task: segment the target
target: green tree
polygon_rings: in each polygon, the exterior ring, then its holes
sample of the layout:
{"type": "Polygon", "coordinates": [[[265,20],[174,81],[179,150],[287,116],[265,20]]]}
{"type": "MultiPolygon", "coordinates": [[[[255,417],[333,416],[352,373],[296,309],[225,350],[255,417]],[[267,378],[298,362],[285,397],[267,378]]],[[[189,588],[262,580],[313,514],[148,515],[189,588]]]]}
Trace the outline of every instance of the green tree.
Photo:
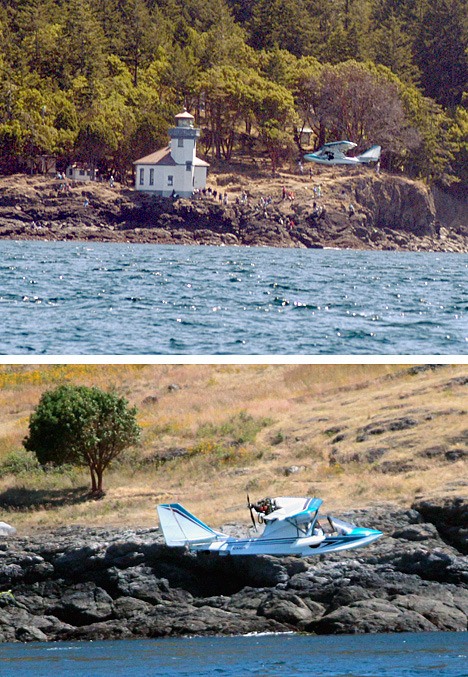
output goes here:
{"type": "Polygon", "coordinates": [[[449,133],[449,138],[453,155],[453,161],[451,165],[453,174],[456,178],[455,180],[458,185],[456,187],[461,196],[467,194],[468,188],[468,112],[467,108],[460,106],[455,111],[449,133]]]}
{"type": "Polygon", "coordinates": [[[253,47],[257,49],[271,49],[278,46],[289,51],[298,57],[312,53],[316,32],[316,28],[303,0],[259,0],[253,10],[250,31],[250,40],[253,47]]]}
{"type": "Polygon", "coordinates": [[[65,5],[62,52],[60,61],[57,65],[57,73],[59,77],[59,84],[63,87],[68,87],[73,79],[79,76],[85,77],[90,85],[92,99],[95,83],[105,69],[106,43],[104,32],[92,8],[90,0],[69,0],[65,5]]]}
{"type": "Polygon", "coordinates": [[[414,63],[412,46],[413,40],[406,31],[406,24],[393,13],[372,33],[371,41],[374,60],[378,63],[386,66],[403,80],[409,82],[418,82],[420,75],[419,70],[414,63]]]}
{"type": "Polygon", "coordinates": [[[164,26],[160,18],[160,22],[159,26],[154,25],[151,14],[144,0],[126,0],[122,7],[123,13],[123,24],[125,28],[122,41],[122,56],[131,69],[133,80],[133,84],[137,87],[140,68],[146,65],[150,62],[158,43],[158,39],[164,31],[164,26]]]}
{"type": "Polygon", "coordinates": [[[204,73],[200,82],[200,90],[203,95],[205,103],[205,144],[207,153],[213,147],[217,159],[224,157],[228,161],[231,156],[236,128],[244,112],[246,96],[246,74],[230,66],[215,67],[204,73]]]}
{"type": "Polygon", "coordinates": [[[253,73],[249,80],[249,96],[246,110],[250,110],[262,141],[269,156],[273,173],[277,170],[281,160],[289,151],[292,146],[293,138],[293,131],[298,122],[292,93],[281,85],[272,82],[253,73]]]}
{"type": "Polygon", "coordinates": [[[416,44],[416,59],[421,72],[421,81],[425,94],[434,99],[444,107],[453,108],[461,103],[463,92],[467,90],[468,80],[468,5],[467,0],[433,0],[427,7],[416,44]]]}
{"type": "Polygon", "coordinates": [[[92,493],[96,495],[103,495],[103,473],[115,459],[119,457],[126,448],[136,443],[139,439],[140,430],[136,420],[136,408],[128,406],[127,400],[112,391],[106,392],[96,387],[65,385],[43,393],[38,405],[31,415],[29,425],[29,434],[22,443],[26,449],[35,453],[41,464],[50,463],[60,465],[67,463],[88,466],[90,472],[92,493]]]}

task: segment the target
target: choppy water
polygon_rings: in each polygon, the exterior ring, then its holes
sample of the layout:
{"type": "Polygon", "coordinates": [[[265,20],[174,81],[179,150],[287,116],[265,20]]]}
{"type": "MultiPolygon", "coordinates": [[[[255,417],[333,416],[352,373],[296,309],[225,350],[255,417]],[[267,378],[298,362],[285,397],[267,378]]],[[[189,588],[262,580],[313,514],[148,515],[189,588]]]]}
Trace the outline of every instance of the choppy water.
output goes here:
{"type": "Polygon", "coordinates": [[[49,677],[53,675],[72,675],[76,677],[147,677],[151,676],[180,677],[234,677],[254,675],[258,677],[429,677],[463,677],[468,675],[468,638],[466,633],[411,633],[385,635],[333,636],[308,636],[286,635],[239,637],[197,638],[95,642],[12,644],[0,645],[0,674],[25,677],[49,677]]]}
{"type": "Polygon", "coordinates": [[[468,255],[456,254],[216,247],[0,241],[0,354],[116,354],[194,355],[201,354],[303,355],[338,354],[465,355],[468,347],[467,294],[468,255]]]}

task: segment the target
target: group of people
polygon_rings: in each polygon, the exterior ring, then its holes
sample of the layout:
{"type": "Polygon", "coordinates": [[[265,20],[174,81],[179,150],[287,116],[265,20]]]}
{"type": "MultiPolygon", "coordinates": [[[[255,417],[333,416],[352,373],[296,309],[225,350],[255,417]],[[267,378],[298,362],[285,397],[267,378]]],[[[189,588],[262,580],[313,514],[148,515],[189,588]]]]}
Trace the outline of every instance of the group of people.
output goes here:
{"type": "Polygon", "coordinates": [[[201,197],[210,197],[216,200],[219,200],[222,204],[227,205],[229,202],[229,200],[227,192],[218,191],[209,187],[208,188],[196,189],[194,190],[193,195],[194,198],[201,197]]]}

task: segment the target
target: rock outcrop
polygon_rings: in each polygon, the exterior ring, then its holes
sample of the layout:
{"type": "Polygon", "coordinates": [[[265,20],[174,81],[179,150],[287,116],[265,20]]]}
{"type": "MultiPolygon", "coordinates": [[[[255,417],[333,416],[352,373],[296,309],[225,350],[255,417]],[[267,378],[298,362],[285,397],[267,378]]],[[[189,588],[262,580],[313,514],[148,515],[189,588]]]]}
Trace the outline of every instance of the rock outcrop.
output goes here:
{"type": "Polygon", "coordinates": [[[294,631],[324,633],[467,631],[468,607],[468,561],[461,551],[466,549],[466,500],[460,498],[441,501],[424,500],[408,511],[386,506],[346,516],[384,530],[385,536],[367,549],[316,558],[226,557],[205,553],[194,554],[164,546],[157,530],[121,531],[66,527],[51,533],[36,533],[28,537],[14,536],[0,544],[0,641],[37,641],[117,638],[294,631]]]}
{"type": "Polygon", "coordinates": [[[327,195],[313,198],[308,185],[300,184],[302,192],[291,199],[283,198],[278,186],[266,183],[241,191],[238,185],[231,188],[228,205],[218,200],[219,194],[210,191],[191,200],[162,198],[96,183],[64,188],[63,182],[42,177],[15,176],[3,178],[0,183],[0,238],[56,240],[91,240],[172,244],[245,245],[312,248],[331,247],[366,249],[391,249],[468,252],[468,228],[456,219],[446,227],[436,211],[431,193],[422,183],[396,176],[358,173],[328,180],[327,195]]]}

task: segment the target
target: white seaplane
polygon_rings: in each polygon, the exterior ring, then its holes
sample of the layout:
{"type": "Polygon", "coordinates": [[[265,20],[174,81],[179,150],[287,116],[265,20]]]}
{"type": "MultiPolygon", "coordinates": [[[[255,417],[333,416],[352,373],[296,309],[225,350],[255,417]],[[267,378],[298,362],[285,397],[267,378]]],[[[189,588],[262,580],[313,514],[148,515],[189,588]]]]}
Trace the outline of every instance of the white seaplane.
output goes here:
{"type": "Polygon", "coordinates": [[[346,164],[351,165],[364,164],[372,162],[379,162],[381,151],[381,146],[377,145],[373,146],[363,153],[354,157],[347,156],[346,153],[358,145],[354,142],[343,140],[342,141],[332,142],[324,144],[320,149],[313,153],[309,153],[304,155],[305,160],[321,164],[333,165],[338,164],[346,164]]]}
{"type": "Polygon", "coordinates": [[[236,538],[214,530],[200,520],[178,503],[157,505],[157,509],[161,528],[167,545],[173,547],[185,547],[192,551],[213,551],[223,555],[267,555],[282,556],[291,555],[308,556],[350,549],[368,545],[382,536],[382,532],[374,529],[362,528],[328,515],[319,520],[319,510],[323,500],[316,498],[286,497],[265,498],[254,504],[248,502],[253,524],[256,529],[255,513],[260,524],[264,524],[263,532],[257,537],[249,538],[236,538]]]}

